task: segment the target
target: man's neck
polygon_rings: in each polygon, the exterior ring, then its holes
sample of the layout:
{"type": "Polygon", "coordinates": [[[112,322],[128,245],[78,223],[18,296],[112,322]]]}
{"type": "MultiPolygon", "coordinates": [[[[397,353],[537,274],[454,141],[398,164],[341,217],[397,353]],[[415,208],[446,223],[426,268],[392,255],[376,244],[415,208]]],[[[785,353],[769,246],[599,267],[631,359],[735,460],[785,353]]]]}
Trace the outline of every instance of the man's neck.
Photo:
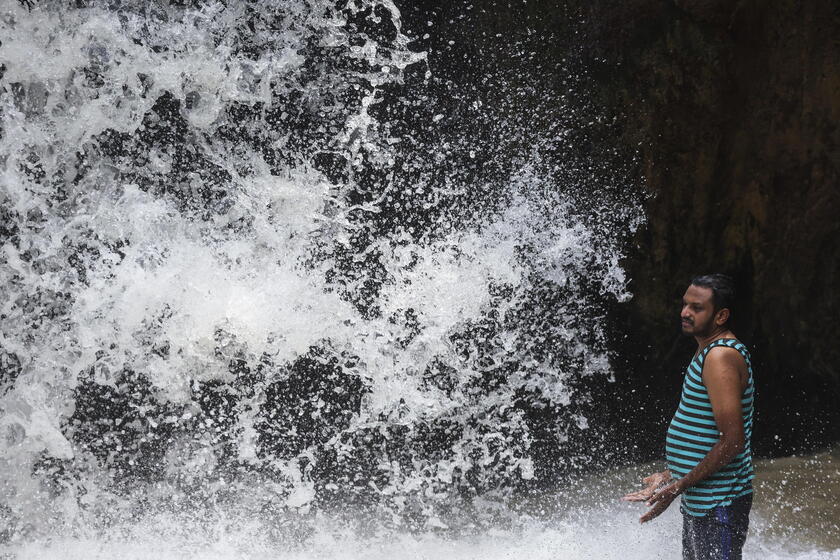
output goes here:
{"type": "Polygon", "coordinates": [[[711,334],[703,336],[696,336],[695,338],[698,344],[698,351],[704,348],[712,342],[721,338],[735,338],[734,334],[726,327],[721,327],[712,332],[711,334]]]}

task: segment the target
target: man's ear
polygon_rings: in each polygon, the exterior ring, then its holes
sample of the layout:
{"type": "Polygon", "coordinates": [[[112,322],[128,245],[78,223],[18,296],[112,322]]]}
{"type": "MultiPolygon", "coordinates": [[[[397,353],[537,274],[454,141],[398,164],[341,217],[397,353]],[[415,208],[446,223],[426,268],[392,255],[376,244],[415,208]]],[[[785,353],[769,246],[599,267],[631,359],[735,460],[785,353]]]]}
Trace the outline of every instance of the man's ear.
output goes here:
{"type": "Polygon", "coordinates": [[[730,316],[730,310],[727,308],[723,308],[716,313],[715,320],[716,324],[720,326],[726,323],[730,316]]]}

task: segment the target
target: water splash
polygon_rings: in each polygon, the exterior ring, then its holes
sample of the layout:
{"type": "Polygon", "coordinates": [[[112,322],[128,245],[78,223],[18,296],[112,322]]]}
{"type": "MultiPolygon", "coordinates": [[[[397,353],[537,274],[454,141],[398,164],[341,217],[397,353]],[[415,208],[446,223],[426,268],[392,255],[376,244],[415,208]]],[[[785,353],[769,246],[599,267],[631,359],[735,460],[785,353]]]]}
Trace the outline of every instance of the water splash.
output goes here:
{"type": "MultiPolygon", "coordinates": [[[[601,304],[629,297],[619,263],[623,240],[639,223],[638,207],[601,193],[594,199],[575,195],[537,155],[508,161],[510,172],[490,186],[454,181],[429,169],[458,170],[450,141],[419,146],[404,129],[423,115],[421,90],[430,70],[400,28],[399,13],[390,1],[205,3],[197,7],[140,2],[91,2],[75,10],[56,4],[3,7],[0,212],[3,218],[0,432],[7,443],[0,451],[0,504],[14,540],[58,530],[78,534],[121,525],[141,515],[196,515],[210,524],[225,510],[242,524],[269,514],[285,537],[311,536],[313,514],[363,509],[378,522],[421,529],[453,527],[468,518],[503,522],[509,493],[535,476],[535,410],[561,411],[577,397],[571,381],[587,375],[610,375],[601,304]],[[392,107],[401,106],[410,117],[388,119],[392,107]]],[[[586,429],[586,417],[567,414],[539,425],[561,443],[568,425],[586,429]]]]}

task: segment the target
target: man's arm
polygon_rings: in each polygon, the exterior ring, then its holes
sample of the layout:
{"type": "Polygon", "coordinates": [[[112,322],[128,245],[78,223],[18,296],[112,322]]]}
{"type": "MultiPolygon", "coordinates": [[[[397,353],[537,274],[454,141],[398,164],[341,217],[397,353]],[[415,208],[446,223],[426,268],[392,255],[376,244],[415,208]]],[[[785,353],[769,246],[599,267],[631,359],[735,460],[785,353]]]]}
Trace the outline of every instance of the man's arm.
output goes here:
{"type": "Polygon", "coordinates": [[[728,464],[744,449],[745,443],[741,398],[744,388],[742,381],[746,374],[746,365],[739,352],[733,349],[720,349],[714,348],[706,357],[703,367],[703,380],[709,396],[715,421],[720,434],[718,441],[695,468],[682,478],[653,495],[646,504],[653,507],[640,519],[642,523],[650,520],[662,513],[679,494],[710,476],[728,464]]]}

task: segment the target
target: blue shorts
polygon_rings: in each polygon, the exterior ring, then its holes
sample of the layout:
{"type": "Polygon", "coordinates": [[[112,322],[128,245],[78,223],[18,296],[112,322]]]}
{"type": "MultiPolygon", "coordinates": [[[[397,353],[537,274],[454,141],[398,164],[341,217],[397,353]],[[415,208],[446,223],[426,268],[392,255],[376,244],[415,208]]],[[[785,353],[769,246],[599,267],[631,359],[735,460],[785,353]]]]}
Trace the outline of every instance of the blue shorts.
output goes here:
{"type": "Polygon", "coordinates": [[[713,508],[706,516],[698,517],[683,513],[683,560],[740,560],[742,556],[742,549],[746,538],[753,495],[751,493],[733,500],[732,505],[713,508]]]}

